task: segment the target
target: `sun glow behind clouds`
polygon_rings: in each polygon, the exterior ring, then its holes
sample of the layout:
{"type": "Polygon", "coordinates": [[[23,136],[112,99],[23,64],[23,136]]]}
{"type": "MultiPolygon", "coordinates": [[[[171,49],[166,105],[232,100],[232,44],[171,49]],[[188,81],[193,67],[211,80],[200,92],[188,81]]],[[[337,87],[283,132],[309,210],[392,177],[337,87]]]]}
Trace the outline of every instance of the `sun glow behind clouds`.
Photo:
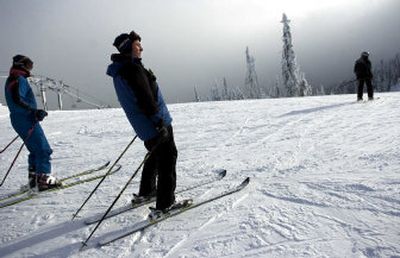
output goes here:
{"type": "Polygon", "coordinates": [[[380,1],[378,0],[208,0],[208,4],[213,11],[213,14],[218,20],[223,19],[226,24],[225,25],[231,24],[237,25],[239,28],[247,26],[256,26],[260,25],[264,26],[268,26],[269,23],[278,21],[282,18],[282,13],[286,13],[291,18],[304,18],[318,11],[325,12],[335,9],[356,9],[363,5],[370,5],[380,1]]]}
{"type": "Polygon", "coordinates": [[[209,0],[218,5],[222,5],[229,8],[240,8],[240,10],[252,9],[255,7],[259,10],[263,10],[267,14],[271,14],[275,12],[290,12],[292,16],[304,16],[310,13],[318,10],[325,9],[340,7],[344,8],[354,6],[359,4],[363,2],[366,4],[380,1],[378,0],[209,0]]]}
{"type": "Polygon", "coordinates": [[[291,16],[296,17],[302,16],[306,16],[311,13],[320,10],[326,10],[332,8],[337,8],[344,7],[344,8],[356,5],[365,0],[350,0],[352,1],[346,0],[286,0],[274,1],[259,1],[264,2],[265,6],[272,11],[277,12],[285,12],[290,13],[291,16]]]}

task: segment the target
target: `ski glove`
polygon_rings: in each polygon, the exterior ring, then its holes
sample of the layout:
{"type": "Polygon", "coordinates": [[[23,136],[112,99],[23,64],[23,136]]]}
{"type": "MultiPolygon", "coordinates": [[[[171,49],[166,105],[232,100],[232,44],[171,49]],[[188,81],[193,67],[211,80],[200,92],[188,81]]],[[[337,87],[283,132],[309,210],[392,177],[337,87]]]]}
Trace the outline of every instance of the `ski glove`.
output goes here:
{"type": "Polygon", "coordinates": [[[163,120],[161,118],[160,120],[156,125],[156,129],[159,134],[158,137],[159,138],[158,141],[160,143],[162,143],[168,140],[169,136],[169,133],[167,128],[164,124],[163,120]]]}
{"type": "Polygon", "coordinates": [[[145,145],[149,152],[150,151],[155,150],[157,147],[163,143],[167,142],[170,136],[169,130],[168,129],[164,124],[162,119],[155,125],[156,130],[157,130],[158,134],[157,136],[145,142],[145,145]]]}
{"type": "Polygon", "coordinates": [[[34,115],[36,120],[38,121],[42,121],[48,114],[45,110],[40,109],[36,109],[35,111],[34,109],[34,115]]]}

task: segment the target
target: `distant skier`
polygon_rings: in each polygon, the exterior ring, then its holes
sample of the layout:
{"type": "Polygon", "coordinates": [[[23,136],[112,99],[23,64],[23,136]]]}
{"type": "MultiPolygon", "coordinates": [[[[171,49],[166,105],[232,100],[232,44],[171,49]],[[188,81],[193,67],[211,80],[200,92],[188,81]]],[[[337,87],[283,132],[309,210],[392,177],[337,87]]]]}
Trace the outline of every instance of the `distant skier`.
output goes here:
{"type": "Polygon", "coordinates": [[[51,175],[51,168],[50,157],[52,150],[39,123],[47,116],[47,112],[37,108],[37,104],[32,90],[27,80],[33,67],[33,63],[28,57],[21,55],[17,55],[13,57],[13,63],[5,85],[5,97],[10,113],[11,124],[20,137],[24,140],[26,146],[29,152],[28,161],[28,172],[29,186],[32,188],[36,187],[41,191],[60,186],[61,184],[55,177],[51,175]]]}
{"type": "Polygon", "coordinates": [[[175,203],[176,171],[177,150],[175,145],[172,124],[171,126],[172,119],[165,103],[153,72],[143,66],[141,56],[143,49],[141,43],[141,37],[133,31],[128,34],[125,33],[118,36],[115,40],[113,45],[117,48],[120,53],[111,55],[112,64],[108,66],[107,74],[112,77],[116,93],[119,101],[130,123],[136,132],[139,138],[144,141],[144,145],[151,154],[144,166],[138,195],[134,195],[132,202],[140,202],[156,196],[156,209],[152,212],[161,214],[166,211],[175,203]]]}
{"type": "Polygon", "coordinates": [[[371,81],[373,77],[373,75],[371,71],[371,63],[369,59],[369,53],[367,52],[363,52],[362,51],[361,56],[358,60],[356,60],[354,67],[354,72],[356,75],[358,82],[357,101],[362,101],[363,99],[363,92],[364,84],[365,82],[367,86],[368,98],[369,100],[373,100],[373,87],[371,81]]]}

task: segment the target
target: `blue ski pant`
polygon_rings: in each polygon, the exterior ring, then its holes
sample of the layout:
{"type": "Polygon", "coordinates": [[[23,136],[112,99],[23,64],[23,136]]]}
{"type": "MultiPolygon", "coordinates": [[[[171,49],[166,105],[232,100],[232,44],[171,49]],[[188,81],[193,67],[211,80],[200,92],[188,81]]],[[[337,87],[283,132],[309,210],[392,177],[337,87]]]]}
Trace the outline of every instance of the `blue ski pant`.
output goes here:
{"type": "Polygon", "coordinates": [[[27,148],[29,152],[28,161],[29,169],[38,173],[42,173],[51,174],[51,164],[50,162],[51,158],[52,150],[49,144],[42,128],[38,122],[34,118],[30,116],[18,115],[10,115],[11,123],[14,129],[18,134],[24,141],[27,148]]]}

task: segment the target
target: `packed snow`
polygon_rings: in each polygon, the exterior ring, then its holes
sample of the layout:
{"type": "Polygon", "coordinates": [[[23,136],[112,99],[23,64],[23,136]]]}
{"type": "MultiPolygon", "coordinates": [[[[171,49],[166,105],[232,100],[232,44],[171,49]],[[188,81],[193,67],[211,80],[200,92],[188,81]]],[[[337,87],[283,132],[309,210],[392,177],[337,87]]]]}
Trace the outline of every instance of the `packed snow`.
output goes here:
{"type": "MultiPolygon", "coordinates": [[[[180,104],[168,105],[174,120],[173,124],[179,155],[177,166],[177,190],[208,179],[221,167],[228,170],[227,176],[222,180],[193,191],[177,196],[177,199],[191,198],[202,200],[236,185],[247,177],[251,178],[249,186],[240,192],[184,213],[145,230],[100,248],[95,245],[104,238],[131,226],[147,217],[149,210],[146,206],[120,215],[104,222],[96,232],[85,250],[79,251],[81,241],[85,240],[95,225],[85,226],[83,222],[86,218],[105,212],[130,176],[142,160],[146,152],[142,142],[136,141],[120,162],[122,170],[106,179],[94,196],[83,209],[78,219],[71,221],[71,217],[94,187],[97,181],[55,192],[42,193],[36,198],[13,206],[0,209],[0,257],[11,257],[400,257],[400,92],[377,94],[375,101],[355,102],[356,95],[349,95],[180,104]]],[[[74,111],[51,111],[42,124],[53,150],[53,172],[59,177],[64,177],[116,158],[135,135],[121,109],[74,111]]],[[[19,189],[27,180],[26,150],[24,150],[6,182],[0,190],[0,197],[19,189]]],[[[10,124],[6,107],[0,106],[0,149],[16,135],[10,124]]],[[[0,155],[0,168],[3,176],[19,146],[20,141],[0,155]]],[[[133,193],[138,191],[139,174],[114,207],[119,207],[130,202],[133,193]]]]}

